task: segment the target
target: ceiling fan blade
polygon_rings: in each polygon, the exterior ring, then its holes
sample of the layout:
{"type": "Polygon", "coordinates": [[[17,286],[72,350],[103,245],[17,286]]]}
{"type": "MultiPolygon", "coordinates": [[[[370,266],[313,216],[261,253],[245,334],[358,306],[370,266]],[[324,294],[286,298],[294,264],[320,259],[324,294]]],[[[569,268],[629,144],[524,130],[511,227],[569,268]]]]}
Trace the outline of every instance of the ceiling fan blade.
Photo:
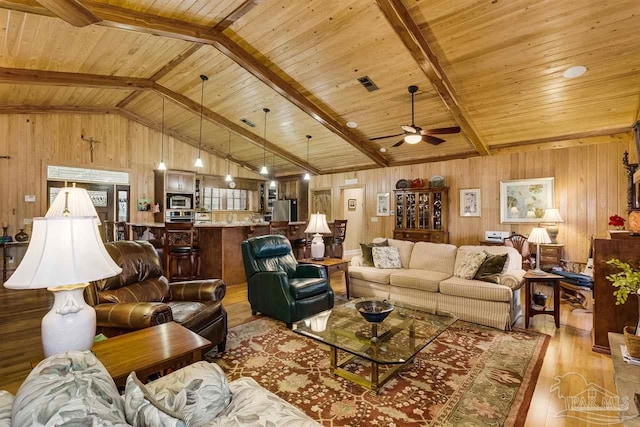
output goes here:
{"type": "Polygon", "coordinates": [[[421,134],[425,135],[429,134],[433,135],[444,134],[452,134],[459,133],[461,129],[459,128],[461,127],[445,127],[443,128],[442,128],[425,129],[421,131],[421,134]]]}
{"type": "Polygon", "coordinates": [[[391,147],[393,148],[398,147],[404,143],[405,142],[404,139],[404,138],[402,139],[398,142],[391,147]]]}
{"type": "Polygon", "coordinates": [[[404,133],[400,133],[400,134],[389,135],[377,137],[371,138],[368,140],[373,141],[378,140],[385,139],[393,137],[401,136],[405,134],[404,133]]]}
{"type": "Polygon", "coordinates": [[[418,132],[414,125],[411,126],[407,125],[402,125],[401,128],[406,132],[412,133],[416,133],[418,132]]]}
{"type": "Polygon", "coordinates": [[[438,145],[446,141],[443,139],[429,135],[423,135],[423,140],[428,143],[434,145],[438,145]]]}

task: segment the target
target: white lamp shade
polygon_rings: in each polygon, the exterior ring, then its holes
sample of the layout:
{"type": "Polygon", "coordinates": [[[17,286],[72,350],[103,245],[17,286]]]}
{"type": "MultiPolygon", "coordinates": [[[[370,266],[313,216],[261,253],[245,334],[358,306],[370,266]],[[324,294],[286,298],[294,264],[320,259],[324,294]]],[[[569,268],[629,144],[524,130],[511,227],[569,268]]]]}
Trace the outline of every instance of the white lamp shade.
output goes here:
{"type": "Polygon", "coordinates": [[[528,238],[528,243],[541,244],[548,244],[552,242],[545,228],[539,227],[535,227],[531,232],[528,238]]]}
{"type": "Polygon", "coordinates": [[[305,230],[305,233],[312,234],[319,233],[330,234],[331,232],[326,220],[326,215],[317,213],[318,214],[312,214],[307,227],[305,230]]]}
{"type": "Polygon", "coordinates": [[[34,218],[32,236],[24,258],[14,273],[3,286],[14,289],[32,289],[54,287],[76,284],[107,278],[120,274],[122,270],[111,258],[103,244],[93,217],[56,217],[52,218],[34,218]]]}
{"type": "Polygon", "coordinates": [[[545,213],[541,221],[541,222],[546,223],[560,223],[564,222],[557,208],[548,208],[550,209],[546,209],[545,213]]]}
{"type": "Polygon", "coordinates": [[[94,205],[86,189],[75,187],[64,187],[58,194],[45,215],[46,218],[69,216],[85,217],[84,216],[94,217],[97,225],[101,225],[101,223],[94,205]],[[69,211],[69,215],[65,215],[64,211],[66,206],[69,211]]]}

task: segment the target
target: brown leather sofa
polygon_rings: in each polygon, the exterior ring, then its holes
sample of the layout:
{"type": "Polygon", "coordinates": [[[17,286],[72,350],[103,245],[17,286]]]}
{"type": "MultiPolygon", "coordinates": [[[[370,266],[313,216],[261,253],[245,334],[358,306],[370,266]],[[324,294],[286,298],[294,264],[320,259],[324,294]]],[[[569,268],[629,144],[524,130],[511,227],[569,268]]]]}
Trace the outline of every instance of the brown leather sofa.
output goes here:
{"type": "Polygon", "coordinates": [[[104,244],[112,259],[122,268],[122,273],[118,276],[92,283],[85,291],[85,298],[96,310],[98,332],[112,336],[168,322],[173,320],[211,341],[220,351],[224,351],[227,333],[227,315],[221,302],[226,292],[226,285],[221,279],[214,279],[170,283],[163,275],[162,262],[156,250],[148,241],[118,241],[104,244]]]}

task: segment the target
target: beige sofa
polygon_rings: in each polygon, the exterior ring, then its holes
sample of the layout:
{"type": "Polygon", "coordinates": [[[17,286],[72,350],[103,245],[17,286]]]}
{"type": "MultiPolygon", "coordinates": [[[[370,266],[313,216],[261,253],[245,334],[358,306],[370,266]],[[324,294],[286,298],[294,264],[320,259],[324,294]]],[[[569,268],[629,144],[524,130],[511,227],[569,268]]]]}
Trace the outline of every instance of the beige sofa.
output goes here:
{"type": "MultiPolygon", "coordinates": [[[[381,269],[363,266],[361,256],[353,257],[349,270],[350,282],[350,295],[356,297],[379,297],[432,310],[438,310],[452,313],[462,320],[492,327],[509,330],[514,322],[522,313],[519,290],[523,284],[522,258],[518,251],[512,247],[500,246],[462,246],[458,248],[454,245],[422,242],[416,243],[388,238],[389,245],[399,248],[402,269],[381,269]],[[475,280],[467,280],[454,276],[455,269],[462,261],[468,252],[485,251],[491,254],[508,254],[508,259],[498,284],[475,280]]],[[[373,242],[378,242],[385,239],[377,238],[373,242]]]]}

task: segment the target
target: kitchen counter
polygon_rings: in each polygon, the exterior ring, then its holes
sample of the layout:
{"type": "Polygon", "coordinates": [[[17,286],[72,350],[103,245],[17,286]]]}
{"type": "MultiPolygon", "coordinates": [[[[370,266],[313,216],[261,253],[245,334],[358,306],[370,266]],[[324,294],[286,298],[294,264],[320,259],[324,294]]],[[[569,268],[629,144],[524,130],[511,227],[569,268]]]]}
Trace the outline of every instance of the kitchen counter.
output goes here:
{"type": "MultiPolygon", "coordinates": [[[[201,278],[222,278],[228,286],[246,282],[241,250],[241,243],[249,238],[269,234],[269,222],[256,223],[244,221],[231,223],[221,222],[216,222],[200,224],[194,224],[197,231],[198,243],[201,249],[201,278]]],[[[128,223],[131,238],[135,240],[143,236],[154,235],[158,240],[166,224],[153,222],[128,223]]],[[[304,221],[289,222],[289,229],[287,236],[291,241],[304,236],[304,221]]]]}

